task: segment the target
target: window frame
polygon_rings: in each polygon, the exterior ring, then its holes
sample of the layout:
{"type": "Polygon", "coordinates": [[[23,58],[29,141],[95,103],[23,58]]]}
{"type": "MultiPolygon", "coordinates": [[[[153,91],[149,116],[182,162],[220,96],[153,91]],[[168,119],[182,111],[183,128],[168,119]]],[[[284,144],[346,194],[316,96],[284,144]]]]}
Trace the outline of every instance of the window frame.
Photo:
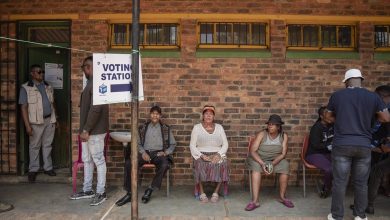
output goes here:
{"type": "Polygon", "coordinates": [[[358,49],[357,46],[357,26],[359,26],[355,23],[331,23],[333,22],[325,23],[317,23],[297,22],[286,23],[286,49],[289,50],[298,50],[321,51],[355,51],[358,49]],[[322,28],[325,26],[336,26],[336,44],[338,44],[338,40],[339,28],[344,27],[346,26],[351,27],[351,47],[324,47],[322,44],[322,28]],[[301,30],[301,34],[302,44],[303,44],[304,35],[303,34],[303,30],[305,26],[313,26],[318,27],[317,40],[318,46],[289,46],[289,26],[293,26],[291,25],[296,25],[300,26],[301,30]]]}
{"type": "MultiPolygon", "coordinates": [[[[178,22],[157,22],[159,23],[153,22],[148,22],[150,21],[146,22],[140,22],[140,28],[142,24],[143,26],[144,24],[143,32],[144,30],[143,35],[142,43],[139,44],[139,48],[144,49],[180,49],[181,47],[181,24],[178,22]],[[147,41],[148,25],[160,25],[160,24],[164,25],[165,24],[176,25],[176,45],[146,45],[147,41]]],[[[124,21],[126,22],[110,22],[109,25],[109,35],[108,44],[110,49],[131,49],[132,45],[129,38],[130,36],[131,27],[132,23],[128,21],[124,21]],[[129,43],[128,45],[114,45],[114,25],[120,25],[118,24],[126,25],[126,42],[130,42],[129,43]]],[[[140,41],[141,43],[141,39],[139,39],[140,41]]]]}
{"type": "Polygon", "coordinates": [[[237,20],[231,21],[233,20],[220,20],[216,21],[204,20],[198,20],[196,25],[197,45],[197,49],[269,49],[270,45],[270,40],[269,31],[270,23],[269,21],[259,20],[253,21],[237,20]],[[252,31],[253,27],[252,24],[265,24],[265,45],[250,45],[246,44],[244,45],[239,43],[234,45],[234,24],[249,24],[249,29],[247,33],[251,42],[252,37],[252,31]],[[210,44],[201,44],[201,24],[212,24],[214,27],[213,38],[213,42],[217,37],[217,24],[227,24],[231,25],[231,31],[230,31],[232,38],[232,44],[217,44],[214,42],[210,44]]]}
{"type": "Polygon", "coordinates": [[[378,51],[378,52],[382,51],[386,51],[386,52],[390,51],[390,23],[376,23],[372,26],[374,26],[374,32],[373,30],[374,36],[374,44],[373,42],[374,51],[378,51]],[[383,28],[383,26],[387,27],[387,31],[389,39],[388,40],[387,46],[383,47],[376,47],[376,36],[375,38],[376,33],[375,28],[378,26],[382,26],[383,28]]]}

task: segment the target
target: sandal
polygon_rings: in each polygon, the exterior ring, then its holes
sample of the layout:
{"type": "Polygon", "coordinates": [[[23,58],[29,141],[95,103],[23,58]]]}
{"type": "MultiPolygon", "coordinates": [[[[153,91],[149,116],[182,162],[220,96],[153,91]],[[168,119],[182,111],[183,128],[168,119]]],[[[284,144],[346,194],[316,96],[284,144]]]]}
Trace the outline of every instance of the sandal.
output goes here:
{"type": "Polygon", "coordinates": [[[203,203],[208,203],[208,199],[205,193],[202,193],[199,197],[200,202],[203,203]]]}
{"type": "Polygon", "coordinates": [[[253,202],[249,202],[247,206],[245,208],[246,211],[251,211],[261,206],[259,205],[261,204],[257,204],[253,202]]]}
{"type": "Polygon", "coordinates": [[[293,208],[294,206],[294,205],[291,200],[285,199],[281,201],[278,201],[284,205],[289,208],[293,208]]]}
{"type": "Polygon", "coordinates": [[[212,203],[214,203],[218,202],[219,198],[219,195],[217,193],[213,193],[211,199],[210,199],[212,203]]]}

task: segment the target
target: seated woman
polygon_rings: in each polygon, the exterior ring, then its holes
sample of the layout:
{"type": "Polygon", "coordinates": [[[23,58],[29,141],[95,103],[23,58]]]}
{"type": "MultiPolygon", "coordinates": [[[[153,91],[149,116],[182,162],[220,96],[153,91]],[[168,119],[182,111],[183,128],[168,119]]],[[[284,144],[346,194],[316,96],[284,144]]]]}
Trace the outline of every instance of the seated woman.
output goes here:
{"type": "Polygon", "coordinates": [[[211,202],[217,202],[219,198],[218,193],[222,182],[226,182],[229,181],[229,170],[226,155],[228,147],[228,141],[224,129],[220,124],[214,123],[215,111],[215,107],[207,105],[203,109],[203,119],[202,123],[196,124],[193,128],[191,136],[190,145],[191,154],[194,159],[194,176],[196,184],[199,184],[200,197],[200,201],[204,203],[208,202],[208,198],[204,191],[202,182],[216,182],[217,185],[211,197],[211,202]]]}
{"type": "Polygon", "coordinates": [[[324,174],[323,181],[323,185],[320,190],[320,198],[326,198],[329,194],[331,189],[332,183],[332,176],[331,153],[331,147],[333,136],[333,126],[331,118],[326,118],[324,114],[326,107],[320,107],[318,110],[318,119],[312,127],[310,131],[309,144],[305,158],[307,162],[313,165],[322,170],[324,174]]]}
{"type": "Polygon", "coordinates": [[[280,185],[279,190],[280,202],[289,208],[293,208],[294,204],[290,200],[285,197],[288,182],[289,172],[289,163],[285,158],[287,151],[288,135],[282,131],[282,124],[284,124],[279,115],[271,115],[266,123],[267,124],[267,128],[257,134],[253,143],[250,149],[250,154],[247,160],[247,165],[250,170],[252,170],[252,201],[248,203],[245,209],[247,211],[252,211],[260,206],[259,199],[259,194],[261,182],[261,173],[265,173],[265,175],[269,175],[272,173],[279,173],[279,181],[280,185]]]}

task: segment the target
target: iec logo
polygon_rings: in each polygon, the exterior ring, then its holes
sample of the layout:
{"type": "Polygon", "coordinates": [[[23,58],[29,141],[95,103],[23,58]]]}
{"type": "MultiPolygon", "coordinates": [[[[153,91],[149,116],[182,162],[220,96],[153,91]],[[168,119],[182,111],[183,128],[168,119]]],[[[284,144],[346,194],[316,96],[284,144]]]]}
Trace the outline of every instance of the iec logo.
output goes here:
{"type": "Polygon", "coordinates": [[[107,92],[107,86],[103,84],[99,86],[99,93],[104,94],[107,92]]]}

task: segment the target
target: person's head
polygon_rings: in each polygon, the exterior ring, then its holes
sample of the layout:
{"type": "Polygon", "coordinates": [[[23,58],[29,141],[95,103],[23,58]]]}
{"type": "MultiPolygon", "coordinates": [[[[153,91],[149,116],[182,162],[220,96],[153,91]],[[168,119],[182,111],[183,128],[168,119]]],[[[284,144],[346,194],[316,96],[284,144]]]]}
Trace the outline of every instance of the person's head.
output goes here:
{"type": "Polygon", "coordinates": [[[93,73],[93,57],[91,56],[89,56],[85,58],[81,67],[81,68],[84,73],[86,78],[89,79],[92,77],[93,73]]]}
{"type": "Polygon", "coordinates": [[[38,82],[42,82],[43,80],[43,71],[40,65],[36,64],[32,64],[30,68],[30,72],[32,79],[38,82]]]}
{"type": "Polygon", "coordinates": [[[202,120],[206,123],[210,123],[214,122],[215,112],[215,107],[211,105],[206,105],[203,107],[202,116],[202,120]]]}
{"type": "Polygon", "coordinates": [[[266,123],[267,125],[267,131],[272,134],[277,133],[281,133],[282,131],[282,126],[284,123],[279,115],[274,114],[272,115],[271,115],[266,123]]]}
{"type": "Polygon", "coordinates": [[[389,104],[390,102],[390,86],[388,85],[384,85],[377,87],[375,90],[375,91],[382,99],[385,103],[385,104],[389,104]]]}
{"type": "Polygon", "coordinates": [[[329,124],[333,123],[325,116],[326,107],[324,106],[322,106],[318,109],[317,113],[318,111],[318,117],[317,121],[320,121],[325,124],[329,124]]]}
{"type": "Polygon", "coordinates": [[[358,69],[348,69],[350,70],[346,71],[344,79],[342,82],[346,84],[344,85],[347,87],[351,86],[352,87],[361,87],[361,83],[364,78],[362,75],[361,71],[358,69]]]}
{"type": "Polygon", "coordinates": [[[150,118],[151,122],[155,124],[158,123],[159,123],[161,116],[162,112],[160,107],[157,105],[153,105],[155,106],[151,107],[150,112],[150,118]]]}

